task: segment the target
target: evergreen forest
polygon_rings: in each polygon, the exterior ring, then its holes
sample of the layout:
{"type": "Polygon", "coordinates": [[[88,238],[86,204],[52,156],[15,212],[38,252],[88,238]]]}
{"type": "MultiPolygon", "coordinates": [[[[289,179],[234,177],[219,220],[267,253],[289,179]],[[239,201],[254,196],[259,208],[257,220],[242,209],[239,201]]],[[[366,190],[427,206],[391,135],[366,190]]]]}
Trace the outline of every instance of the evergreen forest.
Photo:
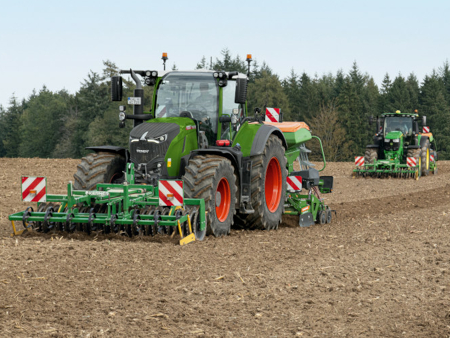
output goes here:
{"type": "MultiPolygon", "coordinates": [[[[340,70],[335,74],[328,74],[320,76],[292,71],[287,78],[281,79],[268,64],[254,61],[252,65],[248,90],[248,114],[253,115],[254,107],[280,107],[285,121],[304,121],[309,124],[313,133],[322,139],[327,161],[352,161],[355,155],[363,155],[365,146],[371,142],[376,127],[369,125],[369,117],[395,111],[412,112],[417,109],[420,115],[427,115],[427,123],[437,140],[439,160],[450,159],[450,67],[448,61],[419,80],[413,73],[405,77],[399,74],[394,77],[386,74],[379,88],[370,75],[361,71],[355,62],[347,72],[340,70]]],[[[128,120],[125,128],[120,130],[118,116],[120,103],[110,101],[110,77],[118,74],[118,68],[112,61],[105,61],[102,74],[90,71],[76,94],[71,94],[64,90],[53,92],[44,87],[31,93],[29,97],[20,102],[13,95],[7,107],[0,106],[0,157],[80,158],[89,152],[85,147],[104,145],[127,146],[129,133],[132,127],[132,121],[128,120]]],[[[247,64],[244,58],[232,55],[228,49],[224,49],[218,58],[209,62],[204,58],[192,67],[247,73],[247,64]]],[[[124,97],[133,96],[134,82],[124,75],[124,97]]],[[[146,98],[144,112],[149,110],[152,87],[144,86],[146,98]]]]}

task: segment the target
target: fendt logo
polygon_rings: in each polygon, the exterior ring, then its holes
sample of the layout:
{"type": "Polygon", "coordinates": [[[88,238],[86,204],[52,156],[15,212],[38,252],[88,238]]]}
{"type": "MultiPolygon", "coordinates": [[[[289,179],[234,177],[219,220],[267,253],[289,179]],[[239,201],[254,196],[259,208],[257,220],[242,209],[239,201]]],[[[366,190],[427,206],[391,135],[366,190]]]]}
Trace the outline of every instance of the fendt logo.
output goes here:
{"type": "Polygon", "coordinates": [[[137,149],[136,152],[139,153],[145,153],[145,154],[149,152],[149,150],[145,150],[137,149]]]}

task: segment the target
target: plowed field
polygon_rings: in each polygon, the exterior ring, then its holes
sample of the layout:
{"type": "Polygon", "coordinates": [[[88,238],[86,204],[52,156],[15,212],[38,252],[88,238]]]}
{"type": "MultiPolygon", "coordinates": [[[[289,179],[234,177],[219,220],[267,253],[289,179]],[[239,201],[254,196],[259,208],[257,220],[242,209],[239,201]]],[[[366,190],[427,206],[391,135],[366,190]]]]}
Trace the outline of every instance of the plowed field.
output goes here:
{"type": "Polygon", "coordinates": [[[207,237],[203,242],[195,242],[182,247],[176,244],[176,240],[159,235],[151,239],[57,234],[29,234],[14,238],[10,238],[11,226],[6,217],[11,213],[26,209],[20,198],[20,175],[47,175],[49,193],[65,193],[67,181],[71,179],[79,160],[25,159],[0,159],[0,337],[61,337],[138,336],[275,337],[304,336],[439,337],[450,336],[450,162],[439,162],[439,175],[424,177],[418,181],[394,179],[352,179],[350,175],[353,165],[349,163],[329,163],[324,174],[335,176],[335,192],[326,196],[328,203],[338,214],[331,224],[302,228],[284,224],[275,232],[233,230],[230,236],[222,238],[207,237]]]}

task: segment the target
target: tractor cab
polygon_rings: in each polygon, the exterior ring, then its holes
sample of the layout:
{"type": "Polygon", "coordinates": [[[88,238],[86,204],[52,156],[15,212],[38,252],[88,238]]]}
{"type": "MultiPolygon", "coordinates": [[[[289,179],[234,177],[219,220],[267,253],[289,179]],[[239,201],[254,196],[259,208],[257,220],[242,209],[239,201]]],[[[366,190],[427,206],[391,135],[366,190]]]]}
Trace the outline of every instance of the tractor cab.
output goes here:
{"type": "Polygon", "coordinates": [[[245,107],[244,102],[236,102],[236,78],[246,79],[245,75],[223,72],[201,71],[193,71],[187,72],[177,71],[173,71],[164,75],[157,84],[153,109],[155,118],[176,117],[187,117],[196,121],[199,126],[199,130],[204,132],[209,144],[214,145],[217,139],[230,139],[228,124],[227,119],[220,119],[220,117],[230,117],[234,115],[238,120],[245,118],[245,107]],[[226,80],[219,79],[220,76],[226,80]]]}

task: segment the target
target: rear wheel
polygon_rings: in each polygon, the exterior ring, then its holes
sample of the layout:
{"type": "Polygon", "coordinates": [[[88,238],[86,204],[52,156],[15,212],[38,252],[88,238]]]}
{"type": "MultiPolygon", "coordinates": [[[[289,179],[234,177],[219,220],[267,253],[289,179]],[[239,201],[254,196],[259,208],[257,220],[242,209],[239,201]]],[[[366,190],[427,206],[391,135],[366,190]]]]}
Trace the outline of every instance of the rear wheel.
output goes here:
{"type": "Polygon", "coordinates": [[[429,175],[430,163],[430,143],[428,139],[427,139],[421,149],[421,154],[422,170],[422,174],[423,176],[427,176],[429,175]]]}
{"type": "Polygon", "coordinates": [[[374,162],[378,160],[378,149],[374,148],[366,148],[364,159],[365,163],[371,164],[376,163],[374,162]]]}
{"type": "Polygon", "coordinates": [[[286,193],[286,179],[287,175],[285,151],[279,138],[272,134],[266,143],[264,151],[262,155],[255,156],[252,160],[251,197],[252,208],[255,210],[253,214],[239,214],[237,218],[241,226],[247,228],[253,228],[269,230],[276,229],[281,221],[286,193]]]}
{"type": "Polygon", "coordinates": [[[74,185],[74,190],[91,190],[95,189],[96,185],[100,183],[114,183],[123,182],[123,173],[126,165],[125,158],[118,154],[103,152],[92,153],[82,158],[81,162],[77,167],[77,171],[74,175],[75,180],[74,185]]]}
{"type": "Polygon", "coordinates": [[[185,194],[187,198],[204,199],[206,212],[207,234],[214,234],[216,237],[226,235],[230,232],[231,227],[233,223],[233,216],[235,212],[236,196],[237,189],[236,184],[236,178],[231,161],[223,157],[212,155],[196,156],[190,160],[188,166],[185,168],[186,172],[184,176],[185,190],[185,194]]]}

